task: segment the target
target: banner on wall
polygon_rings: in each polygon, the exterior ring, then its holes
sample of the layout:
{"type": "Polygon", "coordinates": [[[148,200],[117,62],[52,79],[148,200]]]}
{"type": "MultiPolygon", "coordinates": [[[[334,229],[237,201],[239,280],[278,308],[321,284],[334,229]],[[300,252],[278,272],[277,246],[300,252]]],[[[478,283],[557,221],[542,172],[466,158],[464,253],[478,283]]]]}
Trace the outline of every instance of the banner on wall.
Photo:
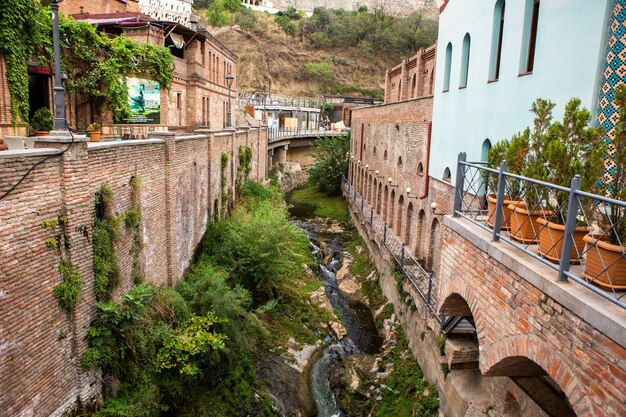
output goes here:
{"type": "Polygon", "coordinates": [[[160,101],[161,97],[160,90],[160,86],[157,81],[128,77],[127,80],[129,106],[131,111],[131,118],[126,122],[136,124],[160,124],[160,101]]]}

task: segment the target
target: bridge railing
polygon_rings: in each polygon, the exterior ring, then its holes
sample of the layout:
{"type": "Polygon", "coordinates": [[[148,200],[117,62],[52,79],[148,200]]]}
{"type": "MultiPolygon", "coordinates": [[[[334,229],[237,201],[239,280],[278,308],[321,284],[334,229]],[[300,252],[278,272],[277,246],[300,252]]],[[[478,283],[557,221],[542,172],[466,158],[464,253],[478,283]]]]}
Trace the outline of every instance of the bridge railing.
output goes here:
{"type": "Polygon", "coordinates": [[[392,229],[388,227],[385,222],[348,181],[344,176],[342,179],[342,188],[344,194],[354,209],[357,209],[371,229],[391,255],[397,266],[408,279],[414,288],[440,324],[443,324],[446,318],[438,314],[437,310],[439,294],[439,286],[432,273],[425,270],[419,262],[411,253],[402,240],[396,236],[392,229]]]}
{"type": "Polygon", "coordinates": [[[623,308],[626,308],[626,249],[626,202],[582,191],[580,177],[573,178],[569,188],[510,173],[504,163],[497,169],[488,168],[482,163],[469,163],[463,152],[458,159],[453,216],[461,217],[490,232],[494,242],[502,241],[529,255],[555,270],[555,278],[561,281],[572,280],[623,308]]]}
{"type": "Polygon", "coordinates": [[[292,137],[300,135],[320,135],[318,136],[333,135],[339,134],[342,132],[335,132],[327,130],[317,129],[295,128],[278,128],[272,127],[268,129],[268,139],[270,142],[284,138],[288,137],[292,137]]]}

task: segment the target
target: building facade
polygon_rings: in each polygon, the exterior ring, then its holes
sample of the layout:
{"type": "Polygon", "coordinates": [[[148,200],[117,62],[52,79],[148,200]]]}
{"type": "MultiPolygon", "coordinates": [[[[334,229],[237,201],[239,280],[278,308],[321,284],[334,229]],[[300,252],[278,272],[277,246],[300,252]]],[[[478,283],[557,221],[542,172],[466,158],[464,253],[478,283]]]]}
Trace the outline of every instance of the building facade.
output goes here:
{"type": "Polygon", "coordinates": [[[441,8],[437,54],[438,70],[435,78],[431,177],[442,178],[450,173],[454,178],[457,154],[462,151],[467,152],[468,161],[485,161],[488,148],[493,144],[531,125],[534,116],[530,113],[531,104],[538,98],[548,99],[556,103],[554,116],[557,120],[562,116],[565,104],[573,97],[580,98],[583,106],[592,112],[596,111],[607,42],[607,35],[614,6],[621,10],[623,2],[611,0],[588,1],[582,0],[545,0],[503,1],[482,0],[470,2],[450,0],[441,8]]]}

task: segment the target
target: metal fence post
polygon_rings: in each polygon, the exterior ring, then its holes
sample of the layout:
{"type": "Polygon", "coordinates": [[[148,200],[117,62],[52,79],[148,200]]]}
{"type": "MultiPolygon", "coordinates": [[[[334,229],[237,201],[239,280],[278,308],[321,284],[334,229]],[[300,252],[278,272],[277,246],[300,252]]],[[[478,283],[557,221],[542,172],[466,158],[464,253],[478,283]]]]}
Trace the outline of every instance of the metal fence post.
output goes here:
{"type": "Polygon", "coordinates": [[[370,226],[374,225],[373,224],[373,207],[370,207],[370,226]]]}
{"type": "Polygon", "coordinates": [[[464,173],[465,171],[464,165],[462,163],[466,161],[466,153],[463,152],[458,155],[457,165],[456,182],[454,204],[453,217],[459,217],[459,213],[462,208],[463,192],[465,177],[464,173]]]}
{"type": "Polygon", "coordinates": [[[505,174],[507,170],[507,166],[506,161],[503,161],[500,166],[498,177],[498,181],[497,200],[496,204],[494,224],[493,226],[492,241],[496,242],[499,241],[504,211],[503,204],[505,191],[506,179],[505,174]]]}
{"type": "Polygon", "coordinates": [[[581,177],[577,174],[571,181],[567,215],[565,226],[565,230],[563,240],[561,257],[559,266],[558,279],[560,281],[567,281],[566,271],[568,271],[571,263],[571,257],[574,241],[573,233],[576,226],[578,210],[578,200],[576,194],[581,188],[581,177]]]}

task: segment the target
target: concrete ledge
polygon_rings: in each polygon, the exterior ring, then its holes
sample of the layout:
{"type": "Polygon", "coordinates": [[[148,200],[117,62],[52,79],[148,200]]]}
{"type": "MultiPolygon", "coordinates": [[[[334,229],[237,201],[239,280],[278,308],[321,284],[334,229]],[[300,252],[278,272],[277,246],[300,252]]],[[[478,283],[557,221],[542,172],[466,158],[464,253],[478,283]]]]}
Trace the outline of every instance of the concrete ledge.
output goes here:
{"type": "Polygon", "coordinates": [[[136,146],[156,144],[162,144],[166,141],[159,139],[143,139],[141,140],[129,140],[119,141],[97,142],[88,142],[87,144],[88,150],[95,150],[107,148],[121,147],[130,146],[136,146]]]}
{"type": "Polygon", "coordinates": [[[33,137],[35,143],[70,143],[85,142],[90,141],[88,137],[84,135],[77,135],[71,136],[69,134],[65,135],[59,135],[37,136],[33,137]]]}
{"type": "Polygon", "coordinates": [[[34,149],[15,150],[3,151],[0,152],[0,159],[18,158],[31,157],[43,156],[56,155],[60,154],[64,151],[60,149],[50,148],[38,148],[34,149]]]}
{"type": "Polygon", "coordinates": [[[176,135],[175,132],[165,131],[151,131],[153,132],[149,132],[146,134],[150,137],[173,137],[176,135]]]}
{"type": "Polygon", "coordinates": [[[447,216],[442,220],[445,225],[513,272],[521,277],[605,335],[623,347],[626,347],[626,310],[573,281],[563,282],[557,281],[557,272],[553,269],[503,241],[497,242],[492,242],[490,233],[464,219],[447,216]]]}
{"type": "Polygon", "coordinates": [[[217,133],[213,136],[216,137],[229,137],[233,136],[236,132],[235,131],[229,132],[227,132],[221,131],[221,133],[217,133]]]}
{"type": "Polygon", "coordinates": [[[197,134],[199,135],[195,135],[181,136],[175,138],[176,142],[192,140],[207,139],[210,137],[207,135],[197,134]]]}

